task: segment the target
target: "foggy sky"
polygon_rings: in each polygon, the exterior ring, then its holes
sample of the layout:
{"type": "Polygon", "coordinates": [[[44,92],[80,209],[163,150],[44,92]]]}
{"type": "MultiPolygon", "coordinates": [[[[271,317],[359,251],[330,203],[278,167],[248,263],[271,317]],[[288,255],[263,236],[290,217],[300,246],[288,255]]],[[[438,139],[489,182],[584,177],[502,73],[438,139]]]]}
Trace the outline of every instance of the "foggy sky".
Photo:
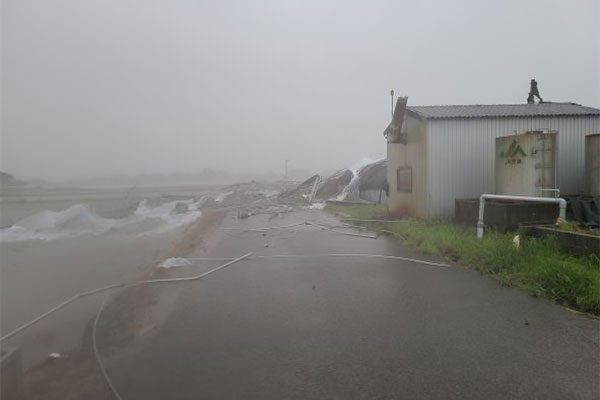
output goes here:
{"type": "Polygon", "coordinates": [[[224,169],[234,173],[283,171],[284,159],[290,159],[290,168],[319,171],[347,166],[364,156],[385,155],[385,143],[382,133],[390,119],[390,89],[409,97],[409,105],[512,103],[525,103],[531,78],[536,77],[542,97],[548,101],[570,101],[600,108],[600,9],[598,1],[513,1],[331,1],[327,0],[267,1],[2,0],[1,108],[1,169],[22,178],[67,179],[118,174],[163,173],[200,170],[205,167],[224,169]]]}

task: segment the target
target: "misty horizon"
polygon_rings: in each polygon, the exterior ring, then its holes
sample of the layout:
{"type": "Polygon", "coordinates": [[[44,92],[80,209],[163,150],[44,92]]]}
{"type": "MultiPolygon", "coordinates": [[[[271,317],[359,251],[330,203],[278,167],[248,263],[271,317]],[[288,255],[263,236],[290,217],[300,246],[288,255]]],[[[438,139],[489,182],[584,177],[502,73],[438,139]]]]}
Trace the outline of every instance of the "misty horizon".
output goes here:
{"type": "Polygon", "coordinates": [[[577,103],[600,108],[600,60],[598,52],[600,32],[597,24],[600,8],[597,2],[583,0],[573,3],[539,1],[484,4],[474,1],[417,3],[383,1],[372,3],[332,1],[283,4],[275,1],[243,2],[80,2],[72,0],[45,2],[5,0],[2,4],[2,66],[1,170],[23,179],[62,181],[124,175],[189,173],[211,168],[242,176],[283,175],[285,160],[290,160],[290,170],[318,173],[348,167],[363,157],[377,158],[385,155],[385,142],[382,133],[390,119],[390,88],[399,96],[408,96],[408,105],[525,103],[531,77],[537,80],[544,101],[577,103]]]}

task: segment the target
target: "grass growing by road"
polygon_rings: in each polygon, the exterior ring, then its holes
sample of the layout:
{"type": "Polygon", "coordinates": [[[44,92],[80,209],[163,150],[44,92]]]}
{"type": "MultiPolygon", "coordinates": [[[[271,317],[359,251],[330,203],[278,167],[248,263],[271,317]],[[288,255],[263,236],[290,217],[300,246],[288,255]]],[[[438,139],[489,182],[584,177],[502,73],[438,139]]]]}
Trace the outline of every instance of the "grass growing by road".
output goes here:
{"type": "MultiPolygon", "coordinates": [[[[586,257],[576,257],[563,252],[552,238],[543,239],[521,238],[519,249],[513,243],[514,234],[503,234],[486,231],[484,239],[477,239],[475,229],[458,226],[446,221],[428,222],[412,219],[404,219],[398,222],[375,223],[351,221],[347,222],[362,225],[377,232],[390,231],[409,244],[424,252],[437,255],[491,275],[501,283],[525,289],[533,295],[552,299],[561,304],[596,315],[600,315],[600,257],[593,255],[586,257]]],[[[389,219],[385,206],[359,205],[328,205],[327,210],[343,217],[361,219],[389,219]]]]}

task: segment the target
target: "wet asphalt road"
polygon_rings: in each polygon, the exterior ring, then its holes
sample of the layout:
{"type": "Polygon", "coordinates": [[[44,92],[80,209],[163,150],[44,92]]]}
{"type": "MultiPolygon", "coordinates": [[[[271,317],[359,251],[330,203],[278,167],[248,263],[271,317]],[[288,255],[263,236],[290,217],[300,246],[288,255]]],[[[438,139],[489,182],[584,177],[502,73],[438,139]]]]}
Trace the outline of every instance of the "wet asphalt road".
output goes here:
{"type": "MultiPolygon", "coordinates": [[[[597,399],[600,395],[599,321],[566,310],[547,301],[533,298],[522,291],[501,286],[488,278],[463,267],[440,268],[399,260],[343,258],[298,258],[241,261],[200,281],[161,288],[176,295],[175,305],[159,330],[126,360],[106,365],[123,399],[552,399],[597,399]]],[[[376,240],[345,236],[306,225],[290,229],[270,231],[266,234],[221,229],[213,241],[193,254],[200,257],[236,257],[251,251],[257,254],[292,254],[359,253],[399,255],[427,259],[382,236],[376,240]]],[[[306,219],[332,219],[321,211],[305,211],[270,220],[260,216],[241,221],[228,219],[223,227],[239,229],[286,225],[306,219]]],[[[220,263],[203,263],[175,271],[175,275],[189,275],[213,268],[220,263]]],[[[120,351],[112,347],[103,353],[120,351]]]]}

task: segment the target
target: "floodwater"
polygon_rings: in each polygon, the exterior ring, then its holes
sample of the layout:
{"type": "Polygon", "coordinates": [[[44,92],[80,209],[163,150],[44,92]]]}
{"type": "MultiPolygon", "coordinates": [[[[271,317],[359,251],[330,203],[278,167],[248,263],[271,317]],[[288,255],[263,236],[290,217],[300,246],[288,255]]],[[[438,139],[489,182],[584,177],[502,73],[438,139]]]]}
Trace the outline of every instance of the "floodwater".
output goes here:
{"type": "MultiPolygon", "coordinates": [[[[20,188],[2,189],[0,195],[0,333],[4,335],[41,314],[77,293],[113,283],[136,280],[163,259],[167,258],[180,240],[185,229],[193,222],[200,222],[201,213],[195,205],[200,198],[214,188],[202,187],[182,187],[177,188],[99,189],[42,189],[20,188]]],[[[95,314],[102,299],[100,295],[77,301],[7,341],[3,346],[21,346],[25,369],[46,359],[50,353],[64,354],[79,346],[86,324],[95,314]]]]}
{"type": "MultiPolygon", "coordinates": [[[[463,399],[598,398],[598,321],[565,310],[550,302],[533,298],[519,289],[504,287],[472,270],[455,265],[447,266],[424,264],[407,259],[363,258],[355,254],[386,255],[441,262],[398,244],[389,238],[340,235],[338,231],[359,232],[345,227],[322,210],[297,210],[277,215],[255,215],[241,219],[229,214],[207,234],[208,239],[188,253],[176,253],[190,262],[164,271],[165,277],[193,276],[211,270],[223,262],[215,259],[238,257],[252,251],[254,255],[196,281],[132,288],[112,297],[98,324],[99,351],[113,385],[123,399],[237,399],[355,399],[376,398],[463,399]],[[146,296],[160,301],[130,310],[128,300],[146,296]],[[335,231],[304,223],[308,221],[334,227],[335,231]]],[[[28,375],[31,399],[106,399],[111,395],[88,344],[78,356],[49,363],[28,375]]]]}
{"type": "Polygon", "coordinates": [[[77,293],[110,284],[154,277],[188,277],[207,272],[226,260],[252,252],[253,256],[199,280],[157,285],[134,286],[106,295],[92,296],[70,305],[10,340],[10,344],[23,346],[26,369],[25,386],[31,399],[108,398],[109,390],[92,351],[91,328],[102,300],[108,299],[97,329],[98,350],[116,389],[125,398],[274,398],[491,398],[598,398],[598,321],[565,310],[547,301],[536,299],[517,289],[503,287],[474,271],[420,254],[386,237],[376,237],[341,224],[336,218],[289,196],[279,196],[277,187],[254,182],[222,188],[204,197],[203,192],[181,196],[163,192],[133,201],[125,197],[117,209],[101,202],[102,212],[83,201],[50,210],[41,207],[2,230],[2,333],[6,333],[77,293]],[[366,255],[384,255],[403,258],[362,257],[366,255]],[[48,360],[49,353],[60,353],[59,358],[48,360]]]}

